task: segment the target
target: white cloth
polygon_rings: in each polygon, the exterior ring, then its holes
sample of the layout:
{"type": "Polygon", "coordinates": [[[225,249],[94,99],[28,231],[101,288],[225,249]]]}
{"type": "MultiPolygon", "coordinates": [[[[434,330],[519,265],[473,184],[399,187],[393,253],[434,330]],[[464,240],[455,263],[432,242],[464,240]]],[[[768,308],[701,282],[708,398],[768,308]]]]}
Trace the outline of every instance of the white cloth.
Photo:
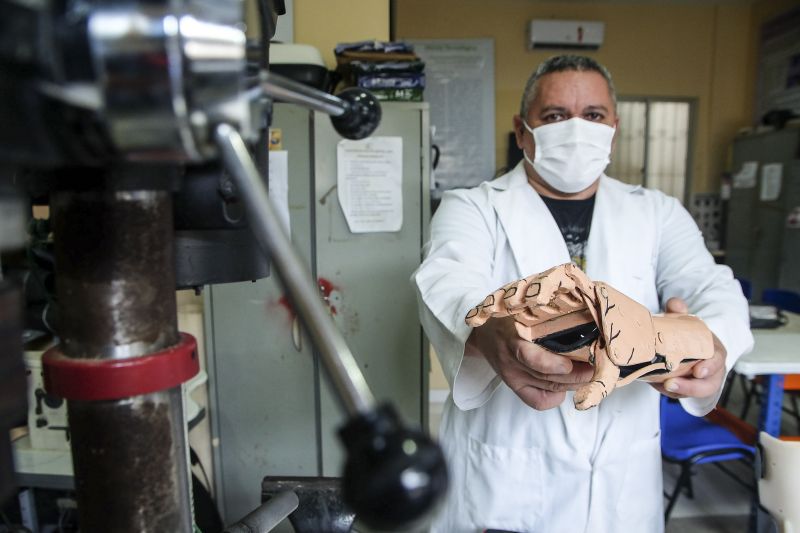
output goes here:
{"type": "MultiPolygon", "coordinates": [[[[523,404],[481,357],[464,357],[465,342],[472,329],[464,324],[465,313],[492,291],[506,283],[570,260],[561,232],[540,197],[529,184],[522,163],[508,174],[472,189],[446,192],[431,225],[431,237],[425,248],[425,261],[411,278],[419,293],[421,322],[439,357],[452,390],[444,409],[439,437],[449,463],[452,490],[432,530],[446,533],[480,531],[490,528],[520,532],[662,532],[663,524],[658,392],[640,381],[616,390],[596,408],[581,413],[574,409],[571,392],[559,408],[539,412],[523,404]]],[[[658,192],[601,176],[586,252],[588,277],[608,283],[657,313],[670,297],[683,297],[691,312],[702,317],[726,348],[728,370],[752,345],[747,306],[740,287],[727,267],[715,265],[693,220],[679,202],[658,192]]],[[[694,415],[703,415],[715,405],[718,395],[710,398],[681,400],[685,408],[694,415]]]]}

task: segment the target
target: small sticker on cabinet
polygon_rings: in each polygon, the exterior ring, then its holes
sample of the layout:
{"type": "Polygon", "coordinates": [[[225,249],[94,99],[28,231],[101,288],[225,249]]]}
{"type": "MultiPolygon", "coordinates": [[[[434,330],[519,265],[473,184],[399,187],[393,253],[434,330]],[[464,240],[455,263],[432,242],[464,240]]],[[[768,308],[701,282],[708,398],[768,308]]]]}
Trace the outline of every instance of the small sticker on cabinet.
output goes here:
{"type": "Polygon", "coordinates": [[[786,222],[786,227],[790,229],[800,229],[800,206],[797,206],[789,212],[786,222]]]}

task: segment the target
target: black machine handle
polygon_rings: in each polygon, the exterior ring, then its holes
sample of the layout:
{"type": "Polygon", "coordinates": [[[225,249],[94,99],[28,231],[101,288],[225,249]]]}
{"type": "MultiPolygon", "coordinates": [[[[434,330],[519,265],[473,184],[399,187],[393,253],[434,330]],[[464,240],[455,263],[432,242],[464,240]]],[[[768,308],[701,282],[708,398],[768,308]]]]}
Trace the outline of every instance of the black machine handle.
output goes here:
{"type": "Polygon", "coordinates": [[[374,132],[380,122],[381,116],[381,108],[377,99],[368,91],[357,88],[347,88],[335,96],[313,88],[269,71],[263,71],[259,77],[259,87],[263,94],[284,102],[293,103],[328,114],[336,131],[345,138],[358,140],[367,137],[374,132]]]}

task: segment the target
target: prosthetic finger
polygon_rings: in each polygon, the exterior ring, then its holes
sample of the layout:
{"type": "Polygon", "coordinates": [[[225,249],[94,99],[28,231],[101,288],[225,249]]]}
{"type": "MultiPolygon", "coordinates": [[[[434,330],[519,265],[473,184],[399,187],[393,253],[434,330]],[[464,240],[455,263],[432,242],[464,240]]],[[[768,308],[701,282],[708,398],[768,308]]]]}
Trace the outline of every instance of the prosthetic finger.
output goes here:
{"type": "Polygon", "coordinates": [[[620,371],[619,367],[615,365],[607,355],[605,348],[599,347],[601,341],[599,338],[593,346],[590,361],[594,366],[595,371],[591,382],[585,385],[576,391],[573,400],[576,408],[580,410],[585,410],[597,405],[611,393],[617,385],[619,377],[620,371]]]}

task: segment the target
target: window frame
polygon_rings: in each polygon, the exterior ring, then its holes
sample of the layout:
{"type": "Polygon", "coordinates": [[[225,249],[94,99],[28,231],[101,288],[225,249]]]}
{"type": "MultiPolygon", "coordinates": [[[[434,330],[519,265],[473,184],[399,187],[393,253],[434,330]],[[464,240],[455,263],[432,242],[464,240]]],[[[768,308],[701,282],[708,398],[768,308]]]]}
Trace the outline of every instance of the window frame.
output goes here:
{"type": "Polygon", "coordinates": [[[685,207],[690,204],[694,179],[694,168],[697,115],[697,98],[674,96],[653,96],[625,95],[617,97],[617,107],[623,102],[645,103],[645,118],[644,129],[646,137],[644,144],[642,181],[642,187],[648,187],[648,166],[650,146],[649,131],[651,108],[653,103],[687,103],[689,108],[686,165],[683,198],[678,198],[685,207]]]}

